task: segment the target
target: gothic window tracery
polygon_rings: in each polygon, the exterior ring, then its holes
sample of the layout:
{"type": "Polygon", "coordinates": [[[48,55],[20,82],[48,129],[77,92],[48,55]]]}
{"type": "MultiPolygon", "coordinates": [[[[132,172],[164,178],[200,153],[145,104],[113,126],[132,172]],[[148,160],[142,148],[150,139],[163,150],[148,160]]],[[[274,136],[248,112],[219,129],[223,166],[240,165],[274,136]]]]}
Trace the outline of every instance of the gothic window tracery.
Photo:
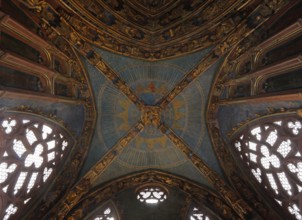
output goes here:
{"type": "Polygon", "coordinates": [[[16,213],[21,213],[29,202],[36,199],[39,191],[45,188],[45,183],[49,180],[51,176],[58,172],[58,169],[73,144],[73,141],[68,132],[58,125],[39,116],[25,113],[19,113],[5,112],[0,115],[0,177],[1,199],[2,201],[0,218],[6,220],[15,218],[16,213]]]}
{"type": "Polygon", "coordinates": [[[219,219],[214,215],[207,209],[203,206],[201,206],[197,204],[193,203],[194,204],[191,204],[188,210],[186,219],[191,220],[214,220],[219,219]]]}
{"type": "Polygon", "coordinates": [[[280,118],[270,118],[261,121],[261,123],[246,126],[246,128],[234,138],[233,145],[242,161],[248,167],[252,174],[262,187],[271,194],[274,199],[288,212],[293,215],[296,219],[302,219],[302,213],[299,207],[300,200],[299,200],[302,190],[302,162],[301,143],[302,119],[295,116],[287,116],[280,118]]]}
{"type": "Polygon", "coordinates": [[[140,187],[137,191],[137,199],[141,202],[143,202],[147,204],[157,204],[161,202],[164,202],[167,198],[167,190],[160,186],[154,185],[155,186],[152,185],[148,186],[140,187]]]}
{"type": "Polygon", "coordinates": [[[113,203],[113,202],[109,201],[111,202],[106,203],[99,208],[95,213],[92,218],[88,218],[90,219],[95,220],[119,220],[118,213],[113,203]]]}
{"type": "Polygon", "coordinates": [[[105,209],[101,215],[96,215],[98,216],[93,219],[95,220],[115,220],[115,217],[114,219],[112,211],[110,207],[106,208],[108,209],[105,209]]]}
{"type": "Polygon", "coordinates": [[[190,216],[189,220],[210,220],[210,219],[207,215],[202,212],[203,211],[199,209],[195,207],[194,207],[191,212],[190,215],[190,216]]]}

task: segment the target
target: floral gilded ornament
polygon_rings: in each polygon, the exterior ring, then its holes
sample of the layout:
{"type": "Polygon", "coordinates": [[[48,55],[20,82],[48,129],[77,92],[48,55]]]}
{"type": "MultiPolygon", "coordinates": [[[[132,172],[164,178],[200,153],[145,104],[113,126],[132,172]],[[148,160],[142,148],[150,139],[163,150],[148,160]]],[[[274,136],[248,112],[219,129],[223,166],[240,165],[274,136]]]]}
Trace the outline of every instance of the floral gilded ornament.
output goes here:
{"type": "Polygon", "coordinates": [[[250,125],[240,134],[239,133],[233,142],[233,144],[236,150],[243,163],[248,167],[255,178],[264,189],[270,192],[273,197],[283,208],[297,219],[302,219],[302,213],[299,207],[299,196],[302,191],[302,162],[301,141],[302,119],[296,116],[284,116],[286,117],[263,120],[258,124],[250,125]]]}

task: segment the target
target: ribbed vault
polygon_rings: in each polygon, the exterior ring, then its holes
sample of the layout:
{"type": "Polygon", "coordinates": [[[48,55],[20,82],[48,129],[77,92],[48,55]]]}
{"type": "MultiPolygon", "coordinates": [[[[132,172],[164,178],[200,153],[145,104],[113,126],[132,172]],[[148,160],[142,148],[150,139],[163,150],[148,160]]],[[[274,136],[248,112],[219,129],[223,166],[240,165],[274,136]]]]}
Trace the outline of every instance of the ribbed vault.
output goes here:
{"type": "MultiPolygon", "coordinates": [[[[42,0],[10,0],[0,14],[0,26],[4,33],[0,56],[1,98],[0,103],[6,110],[17,109],[43,115],[47,118],[58,117],[73,136],[75,143],[63,167],[59,168],[53,182],[40,192],[45,197],[34,199],[24,219],[84,219],[100,210],[99,220],[112,212],[105,209],[107,203],[116,214],[119,208],[135,209],[128,201],[139,202],[130,196],[145,187],[163,187],[172,197],[160,214],[148,213],[158,219],[174,218],[185,219],[202,211],[208,216],[219,219],[272,219],[293,218],[300,215],[295,194],[295,204],[276,211],[278,204],[244,173],[244,169],[236,159],[236,154],[232,149],[233,134],[240,131],[242,125],[260,116],[288,112],[300,114],[301,98],[297,89],[301,88],[299,73],[301,69],[301,51],[294,47],[301,48],[301,20],[296,21],[300,7],[293,11],[296,5],[302,6],[298,0],[289,3],[285,0],[264,1],[252,0],[209,1],[191,0],[129,0],[79,0],[42,0]],[[285,48],[291,48],[290,52],[278,55],[285,48]],[[291,77],[283,77],[287,73],[298,82],[292,83],[291,77]],[[290,17],[289,22],[282,20],[282,16],[290,17]],[[289,85],[281,86],[284,79],[289,85]],[[40,209],[39,213],[34,212],[35,207],[40,209]]],[[[138,213],[119,213],[114,216],[124,219],[143,218],[143,206],[139,206],[138,213]]],[[[2,123],[1,138],[11,124],[8,120],[2,123]]],[[[9,213],[14,219],[14,210],[3,205],[3,216],[9,213]]],[[[39,156],[42,152],[33,150],[32,155],[39,156]]],[[[17,213],[17,219],[26,211],[17,213]]]]}

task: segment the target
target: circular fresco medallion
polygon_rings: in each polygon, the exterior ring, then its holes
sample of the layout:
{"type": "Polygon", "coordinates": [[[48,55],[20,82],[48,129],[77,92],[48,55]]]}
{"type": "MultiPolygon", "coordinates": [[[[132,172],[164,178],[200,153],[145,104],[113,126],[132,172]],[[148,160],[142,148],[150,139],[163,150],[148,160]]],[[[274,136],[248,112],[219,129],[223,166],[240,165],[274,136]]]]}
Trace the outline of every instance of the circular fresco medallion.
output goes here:
{"type": "Polygon", "coordinates": [[[203,120],[204,114],[203,110],[205,105],[203,92],[199,82],[194,82],[184,91],[179,95],[163,110],[155,105],[175,86],[185,73],[173,66],[166,65],[164,69],[163,66],[150,65],[146,66],[142,65],[125,68],[120,77],[125,80],[137,96],[143,100],[146,105],[144,109],[140,111],[128,98],[109,83],[99,91],[98,98],[99,109],[98,128],[98,137],[108,150],[135,125],[140,120],[144,121],[145,126],[144,130],[133,139],[119,156],[117,160],[122,166],[137,168],[146,167],[144,168],[154,167],[160,168],[177,166],[187,161],[186,157],[174,145],[157,127],[163,122],[185,141],[190,140],[189,146],[193,148],[200,147],[204,131],[203,120]]]}

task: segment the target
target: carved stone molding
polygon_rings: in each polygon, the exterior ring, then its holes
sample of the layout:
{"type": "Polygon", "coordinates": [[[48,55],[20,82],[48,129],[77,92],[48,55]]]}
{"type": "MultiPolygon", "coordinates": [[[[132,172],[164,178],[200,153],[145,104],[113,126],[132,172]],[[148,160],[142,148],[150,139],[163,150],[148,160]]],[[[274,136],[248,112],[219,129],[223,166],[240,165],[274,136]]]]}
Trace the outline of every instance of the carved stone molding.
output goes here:
{"type": "MultiPolygon", "coordinates": [[[[238,219],[238,217],[233,211],[220,197],[204,187],[190,181],[186,179],[181,178],[174,175],[154,170],[149,170],[136,174],[132,174],[118,179],[103,185],[99,187],[92,192],[84,196],[74,209],[73,209],[63,218],[70,220],[76,220],[80,219],[90,213],[96,208],[103,203],[109,200],[117,194],[122,191],[127,189],[141,186],[145,184],[160,184],[167,187],[171,187],[176,188],[184,192],[197,204],[201,206],[205,206],[218,216],[223,219],[238,219]]],[[[58,216],[59,219],[63,219],[62,216],[58,216]]],[[[54,217],[57,214],[53,213],[54,217]]]]}
{"type": "MultiPolygon", "coordinates": [[[[279,15],[278,12],[283,13],[283,9],[287,7],[288,1],[272,1],[272,4],[268,7],[274,8],[274,15],[267,19],[263,28],[256,29],[256,31],[247,36],[244,36],[240,43],[236,45],[226,57],[218,73],[211,91],[207,112],[207,120],[211,138],[216,154],[222,167],[226,173],[234,187],[245,199],[251,207],[253,207],[264,219],[282,219],[277,214],[270,210],[269,205],[265,203],[263,197],[255,192],[255,189],[251,187],[247,177],[238,173],[238,168],[229,150],[229,147],[222,136],[217,118],[217,113],[220,107],[220,104],[226,105],[235,103],[235,99],[228,103],[224,103],[221,99],[222,94],[225,90],[225,83],[228,82],[234,72],[235,67],[239,62],[241,56],[244,60],[247,54],[255,54],[255,50],[251,49],[264,40],[259,37],[271,23],[277,19],[279,15]]],[[[265,102],[273,98],[263,97],[258,99],[257,101],[255,96],[255,100],[251,99],[243,98],[242,99],[238,98],[236,104],[256,102],[265,102]]],[[[298,95],[291,95],[297,99],[298,95]]],[[[292,97],[287,96],[288,100],[292,97]]],[[[282,99],[286,98],[286,94],[282,99]]]]}
{"type": "MultiPolygon", "coordinates": [[[[248,14],[252,7],[248,7],[252,0],[240,1],[233,0],[226,3],[223,1],[207,1],[203,3],[194,0],[190,1],[177,1],[172,8],[170,13],[160,14],[159,17],[148,16],[146,13],[142,14],[136,10],[131,18],[142,16],[142,20],[150,24],[150,28],[154,28],[156,23],[165,19],[161,16],[168,16],[166,22],[177,25],[160,26],[159,31],[149,31],[141,25],[136,26],[135,21],[130,21],[127,17],[136,7],[132,8],[131,3],[125,2],[121,3],[121,10],[114,10],[104,2],[95,0],[87,1],[81,1],[66,0],[61,1],[59,13],[63,17],[69,21],[75,31],[89,42],[99,47],[125,55],[151,60],[158,60],[182,55],[206,48],[215,44],[220,40],[227,36],[240,22],[248,14]],[[194,16],[186,16],[178,10],[188,10],[187,13],[194,16]],[[178,16],[182,15],[178,23],[172,16],[178,16]],[[222,21],[223,16],[229,18],[222,21]],[[82,16],[77,16],[72,13],[77,13],[82,16]],[[102,13],[105,17],[99,17],[102,13]]],[[[58,7],[58,4],[54,4],[50,2],[54,7],[58,7]]]]}
{"type": "MultiPolygon", "coordinates": [[[[182,140],[171,132],[165,133],[170,128],[161,127],[160,114],[175,97],[179,94],[193,81],[221,57],[234,48],[233,52],[234,56],[240,56],[250,47],[245,45],[236,46],[240,41],[253,32],[255,28],[267,21],[273,13],[283,6],[286,1],[274,1],[270,4],[261,3],[252,1],[254,5],[249,5],[250,1],[243,1],[241,5],[236,5],[238,10],[232,18],[218,24],[208,36],[197,35],[199,41],[192,37],[193,46],[187,45],[182,42],[175,42],[173,47],[168,45],[159,51],[144,51],[134,48],[138,45],[123,44],[109,34],[96,31],[94,25],[71,13],[68,2],[64,7],[52,1],[48,4],[43,1],[32,1],[28,0],[24,3],[40,18],[43,26],[42,35],[50,41],[63,38],[67,40],[65,44],[73,46],[79,53],[88,59],[90,63],[100,71],[141,110],[142,120],[137,123],[128,134],[119,141],[83,178],[68,191],[59,204],[50,211],[59,219],[63,219],[67,213],[77,207],[79,200],[86,198],[86,194],[91,188],[93,182],[120,153],[125,146],[147,125],[153,125],[160,128],[188,157],[219,191],[224,199],[242,219],[252,213],[251,209],[241,197],[209,168],[204,163],[197,155],[193,154],[187,146],[183,144],[182,140]],[[127,55],[153,60],[184,54],[212,45],[217,41],[221,41],[201,62],[180,81],[176,87],[154,106],[147,106],[141,101],[124,81],[107,65],[99,54],[93,48],[91,43],[107,49],[127,55]]],[[[230,173],[236,170],[231,157],[220,137],[217,125],[213,123],[209,123],[219,159],[230,173]]],[[[87,139],[79,140],[79,151],[73,159],[73,168],[79,168],[89,145],[87,139]]],[[[84,132],[87,136],[91,135],[93,126],[88,123],[94,122],[93,100],[86,98],[87,106],[92,115],[86,122],[84,132]]],[[[212,110],[209,114],[209,121],[214,122],[214,116],[221,87],[217,87],[211,101],[212,110]]],[[[100,193],[97,201],[102,201],[117,191],[120,186],[110,185],[100,193]]],[[[44,212],[56,202],[45,202],[44,212]]],[[[79,209],[72,218],[80,218],[83,212],[79,209]]],[[[176,184],[170,177],[167,181],[170,185],[176,184]]],[[[257,198],[253,197],[252,203],[260,203],[257,198]]],[[[122,32],[135,33],[131,28],[122,32]]],[[[62,48],[62,44],[57,44],[57,47],[62,48]]],[[[234,217],[224,217],[228,219],[234,217]]]]}

